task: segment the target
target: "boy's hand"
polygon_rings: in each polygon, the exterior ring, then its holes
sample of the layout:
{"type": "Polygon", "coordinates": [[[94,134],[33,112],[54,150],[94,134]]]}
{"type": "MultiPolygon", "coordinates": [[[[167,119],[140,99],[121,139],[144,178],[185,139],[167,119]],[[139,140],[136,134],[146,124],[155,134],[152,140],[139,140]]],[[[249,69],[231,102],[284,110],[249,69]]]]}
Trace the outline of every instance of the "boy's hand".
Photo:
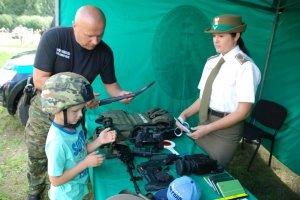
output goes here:
{"type": "Polygon", "coordinates": [[[114,142],[116,139],[116,131],[114,130],[110,130],[110,128],[105,128],[99,135],[97,139],[101,144],[101,145],[114,142]]]}
{"type": "Polygon", "coordinates": [[[103,155],[99,155],[97,151],[95,151],[91,153],[87,155],[87,156],[84,161],[85,161],[85,162],[88,168],[89,167],[95,167],[100,165],[104,162],[105,158],[103,155]]]}

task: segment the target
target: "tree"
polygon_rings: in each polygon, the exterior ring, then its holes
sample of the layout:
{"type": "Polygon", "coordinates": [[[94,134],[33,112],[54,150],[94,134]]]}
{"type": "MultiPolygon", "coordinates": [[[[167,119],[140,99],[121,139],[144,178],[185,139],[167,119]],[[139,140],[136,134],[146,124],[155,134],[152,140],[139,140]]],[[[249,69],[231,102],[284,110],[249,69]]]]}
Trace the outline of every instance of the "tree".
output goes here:
{"type": "Polygon", "coordinates": [[[0,1],[0,14],[4,14],[5,6],[4,2],[2,1],[0,1]]]}
{"type": "Polygon", "coordinates": [[[55,0],[39,0],[37,4],[37,6],[38,4],[40,8],[43,15],[40,16],[54,16],[55,14],[55,0]]]}
{"type": "Polygon", "coordinates": [[[48,28],[51,22],[54,15],[54,0],[0,0],[0,28],[7,28],[11,30],[15,27],[22,25],[28,28],[39,29],[44,30],[42,29],[48,28]]]}
{"type": "Polygon", "coordinates": [[[15,15],[19,16],[22,15],[29,15],[50,16],[54,16],[54,9],[55,5],[54,4],[54,0],[0,0],[0,14],[4,14],[15,15]]]}
{"type": "Polygon", "coordinates": [[[11,30],[14,26],[14,21],[12,16],[10,15],[5,14],[1,14],[0,17],[0,28],[6,28],[11,30]]]}

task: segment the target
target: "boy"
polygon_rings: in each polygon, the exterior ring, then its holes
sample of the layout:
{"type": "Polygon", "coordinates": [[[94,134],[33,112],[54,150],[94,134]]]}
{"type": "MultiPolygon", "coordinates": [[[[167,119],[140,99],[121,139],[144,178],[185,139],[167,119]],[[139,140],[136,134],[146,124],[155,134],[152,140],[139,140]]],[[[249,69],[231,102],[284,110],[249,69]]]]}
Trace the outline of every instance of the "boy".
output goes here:
{"type": "Polygon", "coordinates": [[[108,128],[102,131],[99,136],[93,142],[87,143],[81,123],[84,110],[86,103],[94,99],[94,95],[91,85],[83,76],[70,72],[63,72],[51,76],[46,82],[42,91],[41,98],[43,111],[49,113],[49,117],[54,116],[51,126],[48,133],[45,149],[48,161],[48,173],[51,186],[48,195],[51,200],[62,199],[83,199],[88,193],[88,189],[87,185],[88,179],[88,168],[98,166],[103,163],[105,158],[101,155],[97,154],[96,148],[104,144],[114,142],[116,137],[116,133],[108,128]]]}

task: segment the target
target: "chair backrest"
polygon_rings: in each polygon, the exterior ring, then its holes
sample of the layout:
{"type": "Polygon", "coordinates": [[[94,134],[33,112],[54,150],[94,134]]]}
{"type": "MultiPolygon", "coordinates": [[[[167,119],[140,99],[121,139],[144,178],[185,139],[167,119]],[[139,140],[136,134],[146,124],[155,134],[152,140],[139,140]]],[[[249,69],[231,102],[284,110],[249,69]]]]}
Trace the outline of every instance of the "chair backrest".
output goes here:
{"type": "Polygon", "coordinates": [[[260,101],[259,99],[252,111],[251,116],[252,120],[254,120],[270,128],[278,130],[282,125],[287,115],[287,111],[286,108],[279,104],[268,100],[265,100],[261,99],[260,101]]]}

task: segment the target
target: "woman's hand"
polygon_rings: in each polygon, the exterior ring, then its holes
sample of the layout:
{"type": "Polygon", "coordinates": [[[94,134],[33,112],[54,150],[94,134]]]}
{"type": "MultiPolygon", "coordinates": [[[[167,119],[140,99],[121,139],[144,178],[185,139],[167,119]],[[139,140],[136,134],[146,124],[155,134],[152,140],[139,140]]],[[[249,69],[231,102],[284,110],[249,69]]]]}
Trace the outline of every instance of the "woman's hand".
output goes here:
{"type": "Polygon", "coordinates": [[[194,132],[190,134],[188,134],[186,135],[196,140],[197,139],[201,138],[210,133],[208,126],[210,125],[200,125],[198,126],[190,128],[194,131],[194,132]]]}

